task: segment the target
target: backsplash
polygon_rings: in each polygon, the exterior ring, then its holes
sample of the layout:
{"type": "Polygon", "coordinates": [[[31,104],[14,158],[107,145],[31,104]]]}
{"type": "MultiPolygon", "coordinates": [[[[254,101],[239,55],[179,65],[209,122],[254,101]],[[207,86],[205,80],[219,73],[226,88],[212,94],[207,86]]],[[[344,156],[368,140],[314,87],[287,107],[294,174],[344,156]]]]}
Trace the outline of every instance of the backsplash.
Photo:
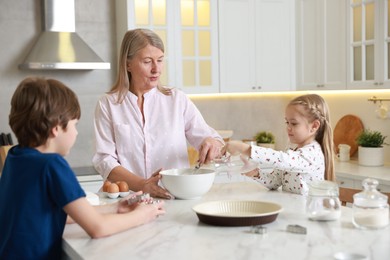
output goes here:
{"type": "MultiPolygon", "coordinates": [[[[192,99],[210,125],[217,129],[233,130],[234,132],[232,139],[249,139],[253,137],[255,133],[262,130],[271,131],[276,135],[276,149],[283,150],[288,146],[288,140],[285,129],[284,112],[285,107],[290,100],[296,96],[308,93],[315,93],[319,94],[327,101],[330,110],[332,127],[334,128],[339,119],[348,114],[356,115],[362,120],[364,127],[382,132],[387,137],[385,141],[390,144],[390,118],[384,119],[379,118],[375,112],[379,105],[368,101],[370,97],[375,96],[383,98],[390,98],[390,90],[374,90],[370,91],[317,91],[293,92],[278,94],[279,93],[267,94],[256,94],[246,96],[210,97],[192,97],[192,99]],[[209,109],[211,105],[214,109],[209,109]]],[[[390,145],[384,146],[385,154],[385,163],[390,163],[390,145]]],[[[351,158],[356,160],[357,153],[351,158]]]]}

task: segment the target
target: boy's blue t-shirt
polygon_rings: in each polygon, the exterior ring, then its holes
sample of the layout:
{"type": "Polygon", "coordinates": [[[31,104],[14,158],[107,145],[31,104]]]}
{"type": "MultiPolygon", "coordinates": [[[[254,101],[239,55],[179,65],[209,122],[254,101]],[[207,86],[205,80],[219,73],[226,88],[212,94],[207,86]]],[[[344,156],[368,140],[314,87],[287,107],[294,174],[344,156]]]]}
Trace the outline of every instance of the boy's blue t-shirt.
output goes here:
{"type": "Polygon", "coordinates": [[[67,162],[61,155],[53,153],[42,153],[35,149],[16,146],[9,150],[0,180],[0,259],[61,259],[62,245],[62,238],[67,216],[63,208],[67,204],[81,197],[85,197],[85,193],[78,182],[74,173],[67,162]]]}

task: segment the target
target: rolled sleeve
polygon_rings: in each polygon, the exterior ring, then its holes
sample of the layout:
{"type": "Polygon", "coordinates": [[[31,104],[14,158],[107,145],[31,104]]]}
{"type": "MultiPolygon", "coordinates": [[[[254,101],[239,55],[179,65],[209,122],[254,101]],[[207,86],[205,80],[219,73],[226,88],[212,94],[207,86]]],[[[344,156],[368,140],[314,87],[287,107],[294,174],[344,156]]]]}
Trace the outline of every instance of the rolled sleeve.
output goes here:
{"type": "Polygon", "coordinates": [[[108,98],[107,96],[100,99],[97,104],[95,111],[94,125],[95,133],[95,140],[96,152],[92,160],[93,165],[98,172],[100,173],[105,181],[112,170],[112,169],[120,165],[117,156],[115,146],[115,142],[112,124],[111,123],[111,113],[109,113],[108,98]]]}

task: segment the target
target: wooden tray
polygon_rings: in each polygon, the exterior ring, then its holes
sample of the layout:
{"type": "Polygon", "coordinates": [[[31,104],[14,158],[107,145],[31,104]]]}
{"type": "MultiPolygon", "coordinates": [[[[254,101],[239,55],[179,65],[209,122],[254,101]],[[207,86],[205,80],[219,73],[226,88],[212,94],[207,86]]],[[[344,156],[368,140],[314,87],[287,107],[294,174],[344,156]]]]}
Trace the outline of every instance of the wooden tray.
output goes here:
{"type": "Polygon", "coordinates": [[[350,152],[350,156],[354,155],[358,151],[358,146],[356,142],[356,139],[360,133],[364,130],[363,124],[360,118],[354,115],[348,114],[341,118],[337,123],[334,130],[334,142],[336,153],[340,152],[338,151],[338,144],[347,144],[351,146],[350,152]]]}

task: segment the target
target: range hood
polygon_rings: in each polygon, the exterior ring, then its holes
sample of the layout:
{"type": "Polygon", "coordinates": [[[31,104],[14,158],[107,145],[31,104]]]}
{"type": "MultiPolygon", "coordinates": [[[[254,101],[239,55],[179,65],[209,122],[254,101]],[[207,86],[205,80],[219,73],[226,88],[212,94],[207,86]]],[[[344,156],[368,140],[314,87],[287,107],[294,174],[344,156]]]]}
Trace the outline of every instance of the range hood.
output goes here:
{"type": "Polygon", "coordinates": [[[44,15],[42,22],[43,26],[43,31],[36,42],[23,63],[19,65],[19,69],[52,70],[82,70],[105,69],[110,69],[110,63],[104,62],[75,31],[75,5],[74,0],[42,0],[42,12],[44,15]]]}

